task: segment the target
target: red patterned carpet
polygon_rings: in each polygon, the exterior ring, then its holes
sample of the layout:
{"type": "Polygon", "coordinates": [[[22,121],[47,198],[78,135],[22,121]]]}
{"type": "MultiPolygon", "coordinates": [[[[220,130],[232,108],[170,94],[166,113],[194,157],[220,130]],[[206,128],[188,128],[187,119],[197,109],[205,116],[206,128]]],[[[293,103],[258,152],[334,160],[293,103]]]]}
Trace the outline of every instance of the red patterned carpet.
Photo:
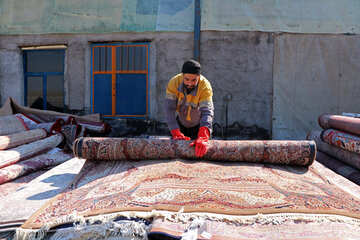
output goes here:
{"type": "Polygon", "coordinates": [[[360,137],[346,132],[340,131],[336,129],[326,129],[328,130],[324,130],[321,134],[321,139],[326,142],[330,144],[334,145],[345,150],[359,154],[360,154],[360,137]]]}
{"type": "Polygon", "coordinates": [[[319,131],[312,131],[307,134],[307,139],[312,140],[316,142],[317,149],[337,159],[338,160],[343,162],[359,170],[360,170],[360,155],[357,153],[348,151],[344,149],[338,147],[332,144],[326,142],[321,139],[321,132],[319,131]]]}
{"type": "Polygon", "coordinates": [[[130,212],[132,217],[151,217],[155,215],[161,216],[161,211],[174,214],[180,212],[192,214],[197,213],[209,213],[231,216],[284,213],[285,219],[288,213],[318,214],[322,216],[332,214],[334,218],[341,216],[351,217],[360,224],[360,204],[360,199],[344,191],[332,183],[312,166],[308,168],[299,166],[277,165],[269,165],[246,163],[186,161],[188,160],[165,160],[160,162],[156,160],[136,161],[107,161],[87,160],[83,168],[74,181],[63,193],[58,195],[45,205],[22,226],[23,229],[34,229],[46,226],[52,227],[65,223],[74,221],[79,217],[94,216],[111,213],[115,216],[128,216],[130,212]]]}

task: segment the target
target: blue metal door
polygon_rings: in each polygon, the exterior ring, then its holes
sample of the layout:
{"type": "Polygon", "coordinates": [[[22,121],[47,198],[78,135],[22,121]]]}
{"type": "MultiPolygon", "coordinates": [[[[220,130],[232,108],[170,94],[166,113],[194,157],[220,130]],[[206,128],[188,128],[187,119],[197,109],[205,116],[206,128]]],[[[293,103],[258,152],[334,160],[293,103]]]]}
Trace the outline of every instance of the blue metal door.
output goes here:
{"type": "Polygon", "coordinates": [[[95,75],[94,76],[94,112],[98,113],[101,115],[112,115],[112,90],[111,92],[112,86],[112,79],[111,74],[97,74],[95,75]]]}
{"type": "Polygon", "coordinates": [[[149,96],[148,91],[148,59],[149,43],[117,43],[115,44],[93,44],[92,51],[92,58],[93,62],[92,67],[92,105],[93,113],[98,113],[103,117],[147,118],[149,114],[148,99],[149,96]]]}
{"type": "Polygon", "coordinates": [[[119,115],[126,115],[130,116],[139,115],[146,115],[147,98],[146,97],[146,74],[117,74],[116,81],[116,113],[119,115]]]}

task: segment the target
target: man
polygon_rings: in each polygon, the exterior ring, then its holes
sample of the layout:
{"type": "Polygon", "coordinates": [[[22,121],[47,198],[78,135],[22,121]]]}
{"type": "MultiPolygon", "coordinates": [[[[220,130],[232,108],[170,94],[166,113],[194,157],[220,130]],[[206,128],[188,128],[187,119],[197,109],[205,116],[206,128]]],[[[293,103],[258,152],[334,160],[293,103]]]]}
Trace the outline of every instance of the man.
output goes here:
{"type": "Polygon", "coordinates": [[[190,146],[195,146],[195,152],[198,157],[201,157],[206,154],[208,147],[208,140],[212,131],[212,124],[214,111],[212,97],[213,93],[210,83],[205,77],[201,75],[201,64],[194,60],[189,60],[184,62],[181,73],[173,77],[167,85],[165,102],[164,105],[165,118],[174,140],[184,140],[197,139],[191,143],[190,146]]]}

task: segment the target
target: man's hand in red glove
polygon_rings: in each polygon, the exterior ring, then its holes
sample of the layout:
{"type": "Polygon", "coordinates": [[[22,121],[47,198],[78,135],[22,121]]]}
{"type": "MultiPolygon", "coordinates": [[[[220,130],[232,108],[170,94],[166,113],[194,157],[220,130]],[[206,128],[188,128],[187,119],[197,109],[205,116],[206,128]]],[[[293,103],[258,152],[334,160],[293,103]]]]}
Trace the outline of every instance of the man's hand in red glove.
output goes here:
{"type": "Polygon", "coordinates": [[[186,136],[182,133],[181,134],[180,129],[173,129],[171,132],[172,136],[174,140],[190,140],[190,138],[186,136]]]}
{"type": "Polygon", "coordinates": [[[194,146],[195,144],[195,153],[197,157],[201,157],[205,155],[208,149],[208,140],[210,136],[210,133],[208,128],[203,126],[204,127],[200,127],[198,135],[198,138],[190,144],[190,146],[194,146]]]}

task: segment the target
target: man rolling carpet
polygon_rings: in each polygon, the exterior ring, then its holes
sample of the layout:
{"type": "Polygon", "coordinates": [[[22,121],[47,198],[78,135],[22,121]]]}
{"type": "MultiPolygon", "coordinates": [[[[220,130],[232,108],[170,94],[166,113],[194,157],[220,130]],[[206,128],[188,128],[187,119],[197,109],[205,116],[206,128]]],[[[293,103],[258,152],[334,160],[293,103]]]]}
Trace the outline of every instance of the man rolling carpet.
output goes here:
{"type": "Polygon", "coordinates": [[[173,77],[169,82],[167,86],[164,107],[165,119],[172,135],[172,138],[176,140],[185,140],[196,139],[189,146],[195,146],[195,152],[198,157],[202,157],[206,154],[208,147],[208,141],[212,132],[212,126],[214,111],[212,96],[213,94],[210,82],[205,77],[201,75],[201,64],[194,60],[189,60],[184,62],[181,73],[173,77]]]}

